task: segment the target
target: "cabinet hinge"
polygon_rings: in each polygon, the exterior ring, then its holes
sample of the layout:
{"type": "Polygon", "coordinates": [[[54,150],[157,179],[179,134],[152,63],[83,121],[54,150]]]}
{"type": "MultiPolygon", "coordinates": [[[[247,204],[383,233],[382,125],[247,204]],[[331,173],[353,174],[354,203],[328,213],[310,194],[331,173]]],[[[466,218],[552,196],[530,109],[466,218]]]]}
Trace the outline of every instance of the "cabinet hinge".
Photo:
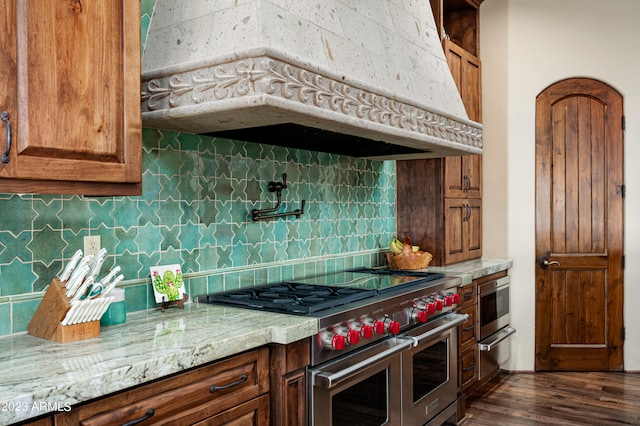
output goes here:
{"type": "Polygon", "coordinates": [[[626,120],[624,114],[622,117],[622,130],[626,130],[626,120]]]}

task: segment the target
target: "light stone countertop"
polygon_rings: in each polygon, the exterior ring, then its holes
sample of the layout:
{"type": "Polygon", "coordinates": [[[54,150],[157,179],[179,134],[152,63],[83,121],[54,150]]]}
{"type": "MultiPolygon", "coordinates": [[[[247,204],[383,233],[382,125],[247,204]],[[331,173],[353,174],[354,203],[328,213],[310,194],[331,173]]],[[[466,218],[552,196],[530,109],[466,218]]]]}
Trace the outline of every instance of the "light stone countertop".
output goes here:
{"type": "Polygon", "coordinates": [[[428,267],[427,270],[431,272],[441,272],[449,276],[456,276],[462,278],[462,285],[470,284],[472,280],[498,272],[506,270],[513,266],[513,261],[509,259],[481,258],[447,266],[439,267],[428,267]]]}
{"type": "Polygon", "coordinates": [[[0,425],[5,425],[31,418],[53,411],[68,409],[72,405],[137,385],[270,343],[291,343],[316,334],[319,322],[316,318],[260,312],[243,309],[191,303],[186,304],[184,310],[173,307],[168,309],[130,313],[125,324],[101,328],[100,337],[62,344],[23,334],[0,338],[0,369],[2,376],[0,383],[0,425]]]}
{"type": "MultiPolygon", "coordinates": [[[[0,369],[2,376],[0,383],[0,425],[6,425],[35,417],[115,392],[270,343],[288,344],[315,335],[318,330],[318,320],[313,318],[202,304],[185,304],[184,310],[173,307],[162,312],[161,309],[129,313],[125,324],[101,328],[100,337],[62,344],[23,334],[0,338],[0,369]]],[[[428,267],[430,271],[461,277],[464,286],[474,279],[510,268],[513,262],[509,259],[488,259],[484,258],[444,267],[428,267]]]]}

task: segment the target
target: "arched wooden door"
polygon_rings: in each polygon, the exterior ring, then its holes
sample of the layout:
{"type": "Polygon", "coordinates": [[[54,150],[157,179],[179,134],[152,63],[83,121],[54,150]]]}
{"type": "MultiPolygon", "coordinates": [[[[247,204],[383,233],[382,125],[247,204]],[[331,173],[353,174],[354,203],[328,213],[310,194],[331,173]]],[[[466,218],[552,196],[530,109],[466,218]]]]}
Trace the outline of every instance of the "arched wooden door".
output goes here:
{"type": "Polygon", "coordinates": [[[624,333],[623,310],[623,199],[624,195],[623,168],[623,98],[617,91],[602,82],[584,78],[572,78],[555,83],[539,94],[536,103],[536,317],[535,370],[614,371],[623,369],[623,347],[624,333]]]}

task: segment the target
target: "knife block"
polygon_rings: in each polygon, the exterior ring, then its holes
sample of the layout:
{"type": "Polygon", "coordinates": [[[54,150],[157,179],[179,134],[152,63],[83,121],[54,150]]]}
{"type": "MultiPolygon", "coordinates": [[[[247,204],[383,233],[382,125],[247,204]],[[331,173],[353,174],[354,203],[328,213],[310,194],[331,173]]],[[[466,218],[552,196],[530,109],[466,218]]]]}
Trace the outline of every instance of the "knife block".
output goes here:
{"type": "Polygon", "coordinates": [[[62,321],[71,307],[71,298],[67,297],[64,285],[58,278],[54,278],[50,284],[27,329],[28,333],[37,337],[61,343],[71,342],[96,337],[100,335],[100,320],[63,326],[62,321]]]}

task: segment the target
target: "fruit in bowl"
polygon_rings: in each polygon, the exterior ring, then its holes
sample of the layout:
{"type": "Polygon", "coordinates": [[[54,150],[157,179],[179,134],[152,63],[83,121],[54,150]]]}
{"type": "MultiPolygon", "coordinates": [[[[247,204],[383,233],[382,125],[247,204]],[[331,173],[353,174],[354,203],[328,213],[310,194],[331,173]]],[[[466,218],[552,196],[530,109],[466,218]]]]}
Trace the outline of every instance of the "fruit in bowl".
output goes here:
{"type": "Polygon", "coordinates": [[[387,262],[390,269],[397,270],[409,270],[422,269],[427,267],[434,256],[430,252],[421,251],[419,246],[412,246],[410,237],[406,236],[404,242],[401,242],[396,236],[392,239],[389,245],[390,251],[386,253],[387,262]]]}

